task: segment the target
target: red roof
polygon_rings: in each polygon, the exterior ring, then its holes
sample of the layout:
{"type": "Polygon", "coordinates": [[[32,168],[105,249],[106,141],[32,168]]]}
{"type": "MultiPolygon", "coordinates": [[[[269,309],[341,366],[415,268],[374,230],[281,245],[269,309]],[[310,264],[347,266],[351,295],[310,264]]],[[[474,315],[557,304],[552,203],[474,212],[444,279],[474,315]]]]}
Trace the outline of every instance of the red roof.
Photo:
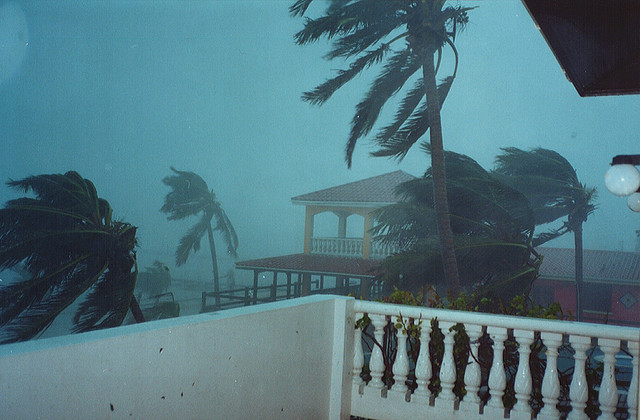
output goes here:
{"type": "MultiPolygon", "coordinates": [[[[610,281],[626,283],[640,283],[640,253],[615,251],[591,250],[583,250],[583,269],[585,281],[610,281]]],[[[541,278],[560,278],[575,279],[575,249],[538,247],[537,251],[544,256],[540,271],[541,278]]]]}
{"type": "Polygon", "coordinates": [[[399,201],[399,199],[395,192],[396,187],[402,183],[416,178],[400,170],[393,172],[325,189],[297,196],[292,198],[293,202],[299,204],[306,204],[310,202],[327,203],[395,203],[399,201]]]}
{"type": "Polygon", "coordinates": [[[289,255],[236,262],[236,269],[304,273],[334,275],[342,275],[362,277],[375,277],[374,267],[381,261],[367,259],[322,255],[305,254],[295,254],[289,255]]]}

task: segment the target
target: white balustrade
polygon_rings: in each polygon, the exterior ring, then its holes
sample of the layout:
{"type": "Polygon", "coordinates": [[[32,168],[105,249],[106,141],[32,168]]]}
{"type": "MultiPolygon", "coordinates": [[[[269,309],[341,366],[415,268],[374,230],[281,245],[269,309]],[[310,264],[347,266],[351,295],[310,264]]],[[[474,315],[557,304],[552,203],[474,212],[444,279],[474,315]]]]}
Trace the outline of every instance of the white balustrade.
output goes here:
{"type": "Polygon", "coordinates": [[[482,325],[465,325],[466,332],[469,338],[470,346],[468,361],[465,371],[464,378],[467,393],[461,403],[461,410],[467,411],[473,415],[477,415],[481,402],[478,394],[480,387],[482,378],[478,352],[479,348],[479,340],[482,335],[482,325]]]}
{"type": "MultiPolygon", "coordinates": [[[[599,419],[611,420],[617,408],[628,412],[628,420],[638,417],[638,380],[640,360],[640,330],[632,328],[551,320],[524,318],[356,301],[357,320],[367,314],[372,321],[375,340],[382,344],[388,319],[397,324],[402,320],[404,327],[386,333],[397,334],[396,347],[384,351],[397,351],[393,366],[385,367],[383,351],[377,345],[373,347],[369,361],[371,380],[367,383],[360,383],[361,362],[359,356],[354,356],[354,383],[364,389],[364,399],[361,392],[351,396],[351,415],[384,419],[425,417],[439,420],[496,419],[508,417],[514,419],[586,419],[586,409],[602,411],[599,419]],[[441,391],[434,399],[429,389],[435,361],[431,360],[429,348],[432,343],[431,322],[434,318],[444,338],[439,345],[445,348],[439,374],[441,391]],[[409,324],[418,326],[417,341],[419,348],[412,375],[407,344],[406,328],[409,324]],[[466,355],[463,384],[466,394],[456,395],[456,363],[461,354],[466,355]],[[461,323],[469,339],[468,352],[462,352],[454,346],[457,329],[451,328],[461,323]],[[536,398],[530,364],[533,354],[545,369],[534,382],[542,385],[536,398]],[[479,352],[484,330],[492,340],[493,359],[489,367],[486,352],[479,352]],[[602,362],[603,377],[600,384],[588,384],[586,371],[597,368],[602,362]],[[598,388],[598,407],[587,407],[589,386],[598,388]],[[386,388],[382,380],[387,367],[393,376],[394,384],[388,392],[373,391],[386,388]],[[619,365],[619,378],[616,378],[616,361],[629,359],[618,353],[622,347],[631,356],[630,365],[619,365]],[[488,385],[488,400],[484,406],[479,391],[484,379],[488,385]],[[570,375],[570,386],[561,391],[560,376],[566,372],[570,375]],[[506,348],[508,337],[513,337],[517,346],[517,355],[511,345],[506,348]],[[507,404],[503,397],[507,392],[515,397],[515,402],[507,404]],[[506,368],[506,361],[516,358],[519,365],[506,368]],[[598,348],[603,354],[602,359],[590,357],[598,348]],[[628,398],[619,399],[625,392],[628,398]]],[[[356,333],[355,353],[362,349],[356,333]]]]}
{"type": "Polygon", "coordinates": [[[392,373],[393,371],[394,384],[391,390],[395,392],[406,393],[407,389],[408,389],[406,384],[407,376],[409,372],[409,358],[407,352],[407,331],[402,324],[403,320],[401,316],[394,316],[393,321],[395,325],[400,326],[397,330],[397,342],[396,357],[393,366],[392,373]]]}
{"type": "Polygon", "coordinates": [[[502,398],[506,387],[506,376],[504,368],[504,342],[507,337],[507,329],[505,328],[491,326],[487,328],[487,332],[493,341],[493,360],[488,380],[489,391],[491,396],[487,406],[498,411],[496,414],[505,412],[502,398]]]}
{"type": "MultiPolygon", "coordinates": [[[[360,386],[363,382],[360,376],[364,365],[364,354],[362,344],[362,330],[359,328],[354,328],[354,352],[353,357],[352,380],[353,384],[359,389],[360,386]]],[[[357,320],[362,318],[363,314],[357,312],[356,317],[357,320]]]]}
{"type": "Polygon", "coordinates": [[[519,362],[514,385],[514,389],[517,401],[512,411],[511,416],[513,418],[519,417],[525,419],[530,419],[532,411],[528,401],[532,391],[532,380],[529,359],[531,351],[531,347],[534,337],[534,332],[529,330],[514,329],[513,334],[518,344],[519,362]]]}
{"type": "Polygon", "coordinates": [[[437,397],[437,402],[447,404],[455,401],[455,396],[453,392],[456,378],[456,370],[453,351],[454,351],[454,337],[455,331],[451,328],[455,325],[453,322],[439,321],[439,327],[444,337],[444,353],[439,375],[440,383],[442,389],[440,393],[437,397]]]}
{"type": "Polygon", "coordinates": [[[428,401],[431,395],[431,393],[428,387],[432,376],[432,366],[429,351],[430,336],[431,330],[431,326],[429,321],[423,321],[420,326],[420,348],[416,363],[415,372],[417,386],[414,392],[414,395],[419,398],[411,400],[428,401]]]}
{"type": "MultiPolygon", "coordinates": [[[[363,238],[348,238],[326,237],[315,237],[311,239],[311,254],[332,255],[354,257],[363,257],[363,238]]],[[[378,242],[371,242],[370,258],[378,259],[387,257],[399,251],[395,245],[381,244],[378,242]]]]}
{"type": "Polygon", "coordinates": [[[376,389],[382,389],[384,385],[382,378],[385,368],[383,354],[380,346],[383,342],[384,334],[384,328],[386,324],[386,316],[378,314],[370,314],[369,316],[374,327],[374,336],[376,341],[379,345],[375,344],[373,346],[370,361],[370,370],[371,380],[369,386],[376,389]]]}
{"type": "Polygon", "coordinates": [[[615,364],[616,360],[615,356],[619,349],[620,345],[620,340],[603,339],[598,341],[598,345],[604,353],[603,361],[604,361],[602,380],[600,387],[598,400],[600,404],[601,414],[598,419],[601,420],[615,420],[614,414],[618,399],[618,394],[615,376],[615,364]]]}
{"type": "Polygon", "coordinates": [[[589,348],[592,340],[588,337],[572,335],[569,340],[575,352],[574,357],[574,371],[570,387],[570,395],[572,410],[568,416],[568,420],[583,420],[588,418],[585,412],[586,405],[588,398],[588,386],[586,374],[586,353],[589,348]]]}

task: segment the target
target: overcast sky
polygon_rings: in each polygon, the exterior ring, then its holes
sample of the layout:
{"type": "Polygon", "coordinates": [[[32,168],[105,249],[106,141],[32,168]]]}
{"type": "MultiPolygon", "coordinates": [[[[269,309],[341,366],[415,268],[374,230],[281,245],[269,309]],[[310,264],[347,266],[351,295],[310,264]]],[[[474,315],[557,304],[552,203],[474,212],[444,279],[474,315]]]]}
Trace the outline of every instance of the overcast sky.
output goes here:
{"type": "MultiPolygon", "coordinates": [[[[343,152],[354,107],[368,86],[368,77],[359,78],[320,108],[301,102],[300,94],[321,82],[345,64],[321,59],[328,45],[294,46],[293,35],[304,23],[287,14],[291,1],[270,0],[260,1],[4,1],[0,0],[0,134],[4,151],[0,157],[0,180],[17,179],[30,175],[75,170],[94,182],[100,195],[108,200],[119,217],[139,227],[140,267],[150,266],[155,258],[171,265],[178,239],[195,220],[182,223],[170,222],[158,211],[168,190],[161,181],[171,166],[200,174],[215,192],[239,234],[239,257],[245,259],[302,252],[304,209],[290,203],[293,196],[399,169],[420,176],[428,166],[428,158],[417,148],[402,162],[367,156],[373,147],[364,140],[357,146],[352,169],[346,169],[343,152]]],[[[634,251],[640,216],[627,209],[625,199],[613,197],[603,186],[603,176],[613,155],[638,153],[640,96],[579,97],[521,3],[515,0],[476,1],[467,30],[455,39],[460,55],[459,73],[442,111],[445,148],[474,158],[489,170],[500,147],[544,147],[558,151],[574,165],[582,182],[599,190],[598,209],[584,226],[585,248],[634,251]]],[[[183,270],[172,269],[179,276],[210,272],[208,254],[206,248],[183,270]]],[[[574,239],[566,236],[551,245],[571,247],[574,239]]],[[[5,187],[1,187],[0,202],[16,196],[5,187]]],[[[222,272],[232,266],[231,260],[222,260],[222,272]]],[[[393,114],[394,108],[387,108],[382,117],[393,114]]]]}

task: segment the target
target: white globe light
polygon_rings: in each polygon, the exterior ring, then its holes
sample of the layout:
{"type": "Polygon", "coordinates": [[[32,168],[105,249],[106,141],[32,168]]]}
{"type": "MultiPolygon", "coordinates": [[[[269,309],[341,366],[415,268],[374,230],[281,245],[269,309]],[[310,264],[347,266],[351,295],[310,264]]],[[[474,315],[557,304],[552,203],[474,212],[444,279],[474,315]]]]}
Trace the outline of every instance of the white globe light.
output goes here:
{"type": "Polygon", "coordinates": [[[615,164],[617,165],[612,165],[606,173],[604,181],[607,188],[610,192],[618,196],[627,196],[637,191],[640,186],[640,173],[635,166],[628,164],[615,164]]]}
{"type": "Polygon", "coordinates": [[[628,197],[627,202],[629,208],[635,212],[640,212],[640,193],[636,192],[635,192],[628,197]]]}

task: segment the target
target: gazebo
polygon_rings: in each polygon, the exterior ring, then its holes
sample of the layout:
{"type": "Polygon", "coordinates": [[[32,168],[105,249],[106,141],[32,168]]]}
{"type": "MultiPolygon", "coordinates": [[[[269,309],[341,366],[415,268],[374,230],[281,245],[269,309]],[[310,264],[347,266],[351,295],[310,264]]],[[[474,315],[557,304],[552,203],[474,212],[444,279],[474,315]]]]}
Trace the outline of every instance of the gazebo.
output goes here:
{"type": "Polygon", "coordinates": [[[360,288],[359,294],[364,298],[369,298],[371,281],[376,275],[375,269],[379,260],[393,253],[394,249],[371,242],[370,232],[373,222],[373,212],[381,207],[398,202],[399,198],[394,191],[398,185],[415,178],[400,170],[393,172],[293,197],[292,204],[305,206],[305,229],[303,253],[236,262],[236,268],[242,270],[251,270],[254,274],[254,290],[256,295],[260,274],[267,272],[272,274],[272,296],[275,300],[279,274],[286,276],[287,295],[310,295],[312,283],[316,286],[313,292],[352,293],[351,280],[360,288]],[[327,212],[334,214],[337,218],[336,236],[328,237],[318,237],[313,234],[317,215],[327,212]],[[363,227],[361,236],[347,237],[347,222],[350,216],[363,217],[363,227]],[[325,281],[327,277],[335,279],[334,286],[325,281]]]}

